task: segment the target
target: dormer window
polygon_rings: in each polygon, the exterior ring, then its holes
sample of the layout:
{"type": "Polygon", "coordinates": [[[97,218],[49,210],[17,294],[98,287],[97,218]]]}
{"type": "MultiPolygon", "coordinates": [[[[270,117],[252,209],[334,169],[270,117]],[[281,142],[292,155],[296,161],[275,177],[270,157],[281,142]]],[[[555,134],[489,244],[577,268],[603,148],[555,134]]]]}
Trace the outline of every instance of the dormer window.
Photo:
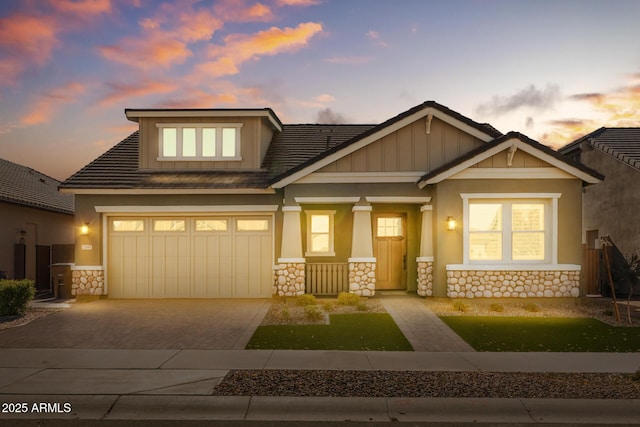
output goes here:
{"type": "Polygon", "coordinates": [[[173,123],[157,123],[158,133],[159,154],[158,161],[201,161],[205,160],[214,161],[241,161],[240,150],[240,130],[243,123],[208,123],[204,124],[188,123],[177,124],[173,123]]]}

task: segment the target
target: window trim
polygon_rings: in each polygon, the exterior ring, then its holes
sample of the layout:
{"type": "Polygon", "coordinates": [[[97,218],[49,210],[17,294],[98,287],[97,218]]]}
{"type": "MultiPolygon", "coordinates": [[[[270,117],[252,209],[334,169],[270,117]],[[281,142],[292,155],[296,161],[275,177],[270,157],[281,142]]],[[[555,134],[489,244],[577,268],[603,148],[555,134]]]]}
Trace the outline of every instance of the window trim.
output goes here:
{"type": "Polygon", "coordinates": [[[334,219],[336,211],[334,210],[305,210],[306,220],[306,240],[307,244],[305,253],[305,257],[332,257],[336,255],[335,252],[334,239],[335,241],[334,219]],[[312,240],[313,234],[311,231],[311,221],[313,216],[323,216],[325,215],[329,217],[329,229],[328,233],[329,239],[329,252],[320,252],[312,251],[312,240]]]}
{"type": "Polygon", "coordinates": [[[156,123],[158,139],[158,152],[157,161],[241,161],[241,129],[244,123],[156,123]],[[183,150],[182,141],[184,128],[194,128],[196,131],[196,152],[195,156],[183,156],[183,150]],[[235,128],[235,156],[222,157],[223,137],[222,139],[223,129],[235,128]],[[163,140],[165,128],[176,128],[176,156],[168,157],[164,157],[164,149],[163,140]],[[203,156],[203,129],[215,129],[215,156],[203,156]]]}
{"type": "MultiPolygon", "coordinates": [[[[494,265],[499,266],[548,264],[553,265],[558,263],[558,200],[562,194],[560,193],[462,193],[460,195],[463,200],[463,265],[494,265]],[[499,261],[493,260],[487,261],[469,260],[469,206],[470,202],[475,200],[492,201],[503,204],[507,203],[536,202],[543,202],[547,208],[549,212],[545,212],[545,258],[542,260],[535,260],[527,261],[521,260],[515,261],[511,260],[511,255],[507,261],[503,260],[499,261]],[[547,227],[549,234],[549,239],[547,242],[547,227]]],[[[511,254],[511,229],[507,230],[503,227],[502,234],[503,232],[503,254],[507,253],[511,254]],[[505,238],[505,233],[508,234],[508,247],[504,248],[505,238]]],[[[503,219],[506,214],[503,210],[503,219]]],[[[509,215],[512,213],[509,208],[509,215]]]]}

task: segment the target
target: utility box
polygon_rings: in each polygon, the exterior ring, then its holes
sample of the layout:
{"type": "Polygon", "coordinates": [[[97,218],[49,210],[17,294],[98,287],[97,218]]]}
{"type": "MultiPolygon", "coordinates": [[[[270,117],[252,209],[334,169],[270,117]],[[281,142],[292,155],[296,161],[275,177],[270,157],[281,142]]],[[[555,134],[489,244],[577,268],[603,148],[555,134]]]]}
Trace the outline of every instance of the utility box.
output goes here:
{"type": "Polygon", "coordinates": [[[72,280],[71,267],[74,263],[58,263],[50,265],[50,268],[53,285],[54,298],[59,299],[68,299],[72,298],[71,290],[72,284],[72,280]]]}

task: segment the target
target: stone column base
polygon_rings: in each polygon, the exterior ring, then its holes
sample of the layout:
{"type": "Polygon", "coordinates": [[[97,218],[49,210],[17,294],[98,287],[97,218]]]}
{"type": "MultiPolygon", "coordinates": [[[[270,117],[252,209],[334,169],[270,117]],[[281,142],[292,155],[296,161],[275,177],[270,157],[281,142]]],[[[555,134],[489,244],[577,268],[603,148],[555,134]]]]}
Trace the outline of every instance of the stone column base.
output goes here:
{"type": "Polygon", "coordinates": [[[362,260],[354,259],[349,259],[349,292],[361,296],[375,296],[376,274],[376,263],[375,258],[371,259],[362,260]]]}
{"type": "Polygon", "coordinates": [[[104,295],[104,271],[102,266],[73,266],[71,270],[72,281],[71,286],[71,294],[75,296],[86,295],[104,295]]]}
{"type": "Polygon", "coordinates": [[[428,297],[433,296],[433,261],[429,261],[418,258],[417,261],[417,295],[428,297]]]}
{"type": "Polygon", "coordinates": [[[273,294],[281,296],[294,296],[303,295],[305,292],[305,262],[304,261],[288,262],[281,262],[274,267],[274,277],[273,294]]]}

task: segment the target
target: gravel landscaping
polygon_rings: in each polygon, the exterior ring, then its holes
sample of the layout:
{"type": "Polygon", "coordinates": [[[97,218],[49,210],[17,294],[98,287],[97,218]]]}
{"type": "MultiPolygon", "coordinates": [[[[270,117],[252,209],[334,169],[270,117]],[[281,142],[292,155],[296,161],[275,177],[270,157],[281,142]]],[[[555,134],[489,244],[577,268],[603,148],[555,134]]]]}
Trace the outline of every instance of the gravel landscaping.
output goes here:
{"type": "Polygon", "coordinates": [[[18,315],[10,316],[0,316],[0,330],[21,326],[25,325],[33,321],[43,317],[47,316],[56,312],[60,311],[60,309],[50,309],[34,308],[30,308],[24,315],[16,316],[18,315]]]}
{"type": "Polygon", "coordinates": [[[222,382],[214,388],[213,394],[220,396],[296,396],[319,397],[418,397],[491,398],[553,398],[576,399],[640,399],[640,380],[629,375],[617,374],[505,373],[477,372],[434,372],[412,371],[405,372],[375,371],[329,371],[325,370],[305,371],[281,370],[235,370],[229,372],[222,382]]]}

